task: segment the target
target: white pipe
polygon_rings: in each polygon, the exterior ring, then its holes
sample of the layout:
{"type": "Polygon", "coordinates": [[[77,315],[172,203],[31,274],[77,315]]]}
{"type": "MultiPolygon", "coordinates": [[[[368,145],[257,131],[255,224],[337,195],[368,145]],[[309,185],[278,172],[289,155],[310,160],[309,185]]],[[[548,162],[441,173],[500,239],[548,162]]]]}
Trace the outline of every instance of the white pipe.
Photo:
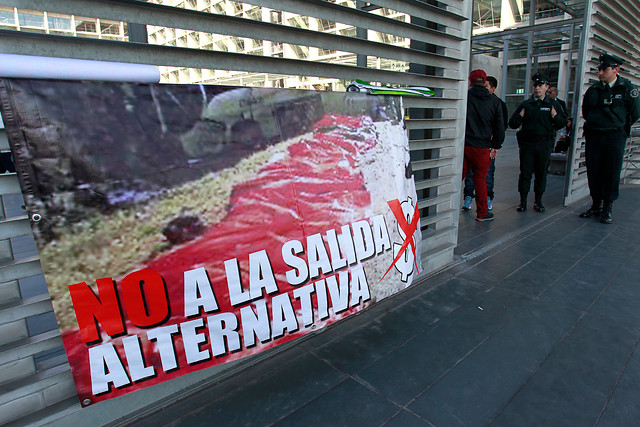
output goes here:
{"type": "Polygon", "coordinates": [[[7,54],[0,54],[0,77],[14,78],[52,79],[69,80],[87,80],[156,83],[160,81],[160,74],[158,69],[152,65],[73,59],[23,55],[7,54]]]}

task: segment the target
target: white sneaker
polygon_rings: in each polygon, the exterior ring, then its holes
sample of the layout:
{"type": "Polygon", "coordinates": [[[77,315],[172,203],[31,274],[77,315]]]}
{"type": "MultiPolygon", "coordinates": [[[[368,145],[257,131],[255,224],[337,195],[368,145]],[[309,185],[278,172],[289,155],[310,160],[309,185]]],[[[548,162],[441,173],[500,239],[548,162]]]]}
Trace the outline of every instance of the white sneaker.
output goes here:
{"type": "Polygon", "coordinates": [[[489,197],[487,197],[488,210],[492,210],[492,199],[489,197]]]}

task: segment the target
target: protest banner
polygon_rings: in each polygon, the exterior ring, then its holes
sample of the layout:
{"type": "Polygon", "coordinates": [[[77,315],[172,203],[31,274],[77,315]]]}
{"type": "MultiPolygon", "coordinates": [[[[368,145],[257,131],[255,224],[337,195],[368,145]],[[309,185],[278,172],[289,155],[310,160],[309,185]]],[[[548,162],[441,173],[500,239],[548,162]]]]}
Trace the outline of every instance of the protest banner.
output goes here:
{"type": "Polygon", "coordinates": [[[402,119],[402,105],[399,97],[261,88],[4,79],[0,87],[3,116],[47,284],[81,403],[85,405],[112,398],[198,370],[246,357],[327,326],[409,286],[420,270],[421,234],[415,186],[410,168],[408,142],[402,119]]]}

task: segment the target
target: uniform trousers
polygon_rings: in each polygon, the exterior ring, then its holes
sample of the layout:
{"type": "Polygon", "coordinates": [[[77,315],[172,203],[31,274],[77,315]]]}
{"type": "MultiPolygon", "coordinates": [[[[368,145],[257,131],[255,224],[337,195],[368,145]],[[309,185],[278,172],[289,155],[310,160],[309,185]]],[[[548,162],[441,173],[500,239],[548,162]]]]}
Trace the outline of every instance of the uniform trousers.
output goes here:
{"type": "Polygon", "coordinates": [[[521,195],[526,195],[530,191],[532,175],[535,174],[534,187],[534,191],[537,196],[541,196],[544,192],[546,188],[547,173],[550,162],[550,158],[554,145],[554,136],[543,137],[545,136],[534,139],[523,139],[519,138],[518,143],[519,147],[520,173],[518,181],[518,190],[521,195]]]}
{"type": "Polygon", "coordinates": [[[585,130],[585,148],[587,175],[590,193],[595,205],[602,201],[607,202],[612,202],[618,198],[619,192],[620,177],[623,161],[626,142],[626,133],[623,129],[615,131],[607,131],[585,130]]]}
{"type": "Polygon", "coordinates": [[[490,163],[490,150],[487,148],[481,148],[466,146],[464,148],[463,173],[462,178],[464,179],[471,169],[473,172],[473,181],[475,185],[477,212],[477,217],[482,217],[488,214],[487,191],[487,184],[486,179],[490,163]]]}

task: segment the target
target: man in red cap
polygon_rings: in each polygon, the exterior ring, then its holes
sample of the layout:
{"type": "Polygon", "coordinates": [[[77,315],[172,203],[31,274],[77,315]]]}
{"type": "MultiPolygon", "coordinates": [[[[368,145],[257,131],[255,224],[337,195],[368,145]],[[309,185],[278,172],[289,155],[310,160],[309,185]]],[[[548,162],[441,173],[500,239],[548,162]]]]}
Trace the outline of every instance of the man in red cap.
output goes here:
{"type": "Polygon", "coordinates": [[[476,220],[481,221],[489,221],[493,219],[494,215],[488,211],[486,178],[490,163],[490,149],[500,149],[504,140],[505,130],[502,107],[498,98],[492,95],[485,86],[486,74],[483,70],[474,70],[469,75],[470,88],[468,93],[466,128],[462,179],[466,177],[469,170],[473,170],[473,178],[476,194],[477,215],[476,220]]]}

